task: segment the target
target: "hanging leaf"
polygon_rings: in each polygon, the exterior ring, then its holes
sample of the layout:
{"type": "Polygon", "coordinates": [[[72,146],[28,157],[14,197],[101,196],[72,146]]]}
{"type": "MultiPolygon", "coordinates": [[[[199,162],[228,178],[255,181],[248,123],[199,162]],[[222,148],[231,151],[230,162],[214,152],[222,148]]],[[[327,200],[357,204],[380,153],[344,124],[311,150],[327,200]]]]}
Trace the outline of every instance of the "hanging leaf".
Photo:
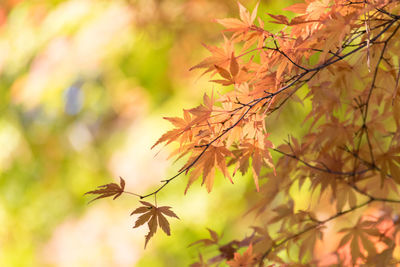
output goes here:
{"type": "Polygon", "coordinates": [[[138,217],[133,228],[139,227],[147,222],[148,224],[149,231],[145,238],[145,249],[150,238],[156,233],[158,225],[169,237],[170,233],[170,227],[168,221],[164,215],[171,217],[179,218],[174,212],[169,209],[172,207],[167,206],[157,207],[148,202],[139,201],[144,205],[134,210],[130,215],[139,214],[143,214],[138,217]]]}

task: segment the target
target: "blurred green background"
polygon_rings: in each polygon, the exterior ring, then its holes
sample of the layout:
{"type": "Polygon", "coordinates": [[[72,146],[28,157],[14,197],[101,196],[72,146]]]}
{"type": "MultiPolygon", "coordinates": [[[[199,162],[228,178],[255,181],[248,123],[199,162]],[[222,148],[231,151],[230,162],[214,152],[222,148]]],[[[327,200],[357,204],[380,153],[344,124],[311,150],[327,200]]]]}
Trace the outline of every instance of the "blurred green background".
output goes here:
{"type": "MultiPolygon", "coordinates": [[[[130,191],[142,194],[149,192],[163,179],[175,173],[181,165],[167,160],[168,148],[150,150],[151,145],[171,126],[161,118],[165,116],[180,116],[183,108],[189,108],[199,104],[204,93],[220,89],[198,73],[187,71],[208,54],[200,43],[217,44],[222,40],[221,26],[213,22],[214,18],[238,17],[237,2],[230,0],[140,0],[135,1],[109,0],[33,0],[29,1],[1,0],[0,6],[0,266],[186,266],[196,260],[199,248],[186,246],[197,240],[208,237],[207,227],[224,234],[224,239],[241,238],[252,232],[238,219],[246,209],[243,194],[254,191],[252,179],[237,177],[234,187],[218,175],[214,192],[209,194],[197,184],[190,189],[187,196],[182,195],[187,178],[177,179],[160,193],[158,199],[159,204],[171,206],[182,220],[170,219],[172,232],[170,237],[159,231],[149,244],[147,250],[143,249],[146,227],[132,229],[135,218],[128,216],[138,205],[137,199],[128,195],[120,197],[117,201],[102,200],[86,205],[90,198],[81,195],[97,186],[124,178],[130,191]]],[[[266,19],[266,12],[277,13],[294,1],[272,1],[261,1],[259,15],[266,19]]],[[[243,0],[242,3],[252,11],[257,1],[243,0]]]]}

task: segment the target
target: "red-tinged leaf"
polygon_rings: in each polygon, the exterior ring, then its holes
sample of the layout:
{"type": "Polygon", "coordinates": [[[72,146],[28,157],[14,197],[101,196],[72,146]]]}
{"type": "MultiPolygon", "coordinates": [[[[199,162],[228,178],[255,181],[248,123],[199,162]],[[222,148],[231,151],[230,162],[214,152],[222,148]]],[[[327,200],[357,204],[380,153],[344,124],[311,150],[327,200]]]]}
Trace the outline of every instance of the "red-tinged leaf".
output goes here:
{"type": "Polygon", "coordinates": [[[246,251],[242,254],[244,255],[240,255],[240,253],[234,253],[234,259],[229,261],[227,261],[227,264],[232,267],[250,266],[254,266],[256,262],[256,256],[253,252],[252,244],[250,244],[246,251]]]}
{"type": "Polygon", "coordinates": [[[207,229],[209,232],[211,239],[202,239],[197,241],[190,244],[189,243],[189,247],[198,244],[203,244],[204,246],[208,246],[216,244],[218,244],[219,240],[218,234],[214,231],[208,228],[207,229]]]}
{"type": "Polygon", "coordinates": [[[229,72],[223,68],[218,66],[219,65],[214,65],[215,69],[216,68],[218,72],[221,76],[222,77],[228,80],[231,80],[231,76],[229,72]]]}
{"type": "Polygon", "coordinates": [[[88,202],[90,203],[98,199],[99,199],[107,197],[114,196],[113,199],[114,200],[120,196],[124,191],[125,185],[125,181],[120,176],[120,185],[116,184],[117,183],[112,183],[104,185],[98,186],[99,189],[91,191],[86,192],[84,195],[91,194],[95,194],[93,195],[100,194],[96,198],[88,202]]]}
{"type": "Polygon", "coordinates": [[[282,24],[289,25],[289,22],[286,16],[282,15],[275,15],[268,13],[267,14],[277,21],[270,21],[273,23],[282,24]]]}
{"type": "Polygon", "coordinates": [[[197,262],[196,262],[190,265],[190,267],[208,267],[209,265],[204,261],[203,257],[199,252],[199,260],[201,261],[197,262]]]}
{"type": "Polygon", "coordinates": [[[291,20],[289,25],[292,26],[296,25],[305,24],[320,22],[319,20],[314,20],[306,19],[306,17],[302,16],[298,17],[296,17],[291,20]]]}
{"type": "Polygon", "coordinates": [[[232,54],[230,62],[230,72],[232,76],[233,77],[234,77],[238,74],[239,70],[239,66],[237,61],[233,53],[232,54]]]}
{"type": "Polygon", "coordinates": [[[201,244],[206,247],[212,245],[216,244],[213,240],[207,239],[200,239],[202,240],[198,240],[188,245],[188,247],[195,246],[193,245],[201,244]]]}
{"type": "Polygon", "coordinates": [[[209,232],[210,236],[214,242],[215,240],[216,244],[219,240],[219,237],[217,233],[214,231],[208,228],[207,229],[209,232]]]}

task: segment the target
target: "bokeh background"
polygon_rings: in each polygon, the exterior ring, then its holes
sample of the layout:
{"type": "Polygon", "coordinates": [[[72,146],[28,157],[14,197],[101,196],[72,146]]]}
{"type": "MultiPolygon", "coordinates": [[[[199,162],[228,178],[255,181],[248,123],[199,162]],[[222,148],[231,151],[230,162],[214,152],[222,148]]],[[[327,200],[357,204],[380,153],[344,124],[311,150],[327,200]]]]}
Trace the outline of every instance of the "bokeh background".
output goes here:
{"type": "MultiPolygon", "coordinates": [[[[189,68],[208,55],[200,43],[217,44],[222,41],[221,28],[213,19],[239,16],[236,0],[65,0],[0,0],[0,266],[187,266],[197,259],[198,247],[187,248],[190,243],[208,236],[207,227],[224,234],[226,240],[243,237],[251,232],[238,219],[245,212],[244,193],[254,190],[252,179],[237,179],[234,187],[217,175],[215,190],[209,194],[196,183],[185,197],[183,191],[187,180],[183,176],[167,186],[158,196],[158,204],[171,206],[182,220],[171,219],[172,233],[170,237],[159,231],[144,251],[144,238],[147,228],[132,229],[135,219],[128,214],[139,205],[136,197],[125,195],[116,200],[102,200],[87,204],[90,199],[82,194],[99,185],[120,180],[119,175],[126,180],[128,190],[142,194],[149,192],[164,179],[178,170],[182,162],[167,161],[168,149],[150,149],[160,135],[171,127],[162,116],[181,116],[183,108],[189,108],[199,104],[204,93],[219,89],[218,85],[209,84],[207,77],[200,77],[200,72],[189,72],[189,68]]],[[[294,1],[272,1],[260,1],[259,15],[267,20],[266,12],[277,13],[294,1]]],[[[242,0],[242,4],[252,10],[258,1],[242,0]]]]}

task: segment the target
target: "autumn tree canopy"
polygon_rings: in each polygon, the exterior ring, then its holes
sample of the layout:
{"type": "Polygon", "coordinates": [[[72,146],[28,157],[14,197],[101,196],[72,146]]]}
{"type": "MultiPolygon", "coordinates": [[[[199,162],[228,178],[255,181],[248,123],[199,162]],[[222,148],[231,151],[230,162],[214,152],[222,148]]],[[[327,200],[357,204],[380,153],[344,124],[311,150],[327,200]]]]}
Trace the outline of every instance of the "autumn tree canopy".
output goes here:
{"type": "Polygon", "coordinates": [[[296,14],[293,18],[269,14],[273,21],[264,21],[257,17],[257,5],[251,12],[239,3],[239,18],[216,19],[224,27],[222,44],[218,46],[204,45],[211,55],[192,68],[203,70],[203,74],[209,75],[212,82],[229,89],[204,95],[203,104],[183,111],[182,117],[167,117],[173,128],[160,137],[154,146],[176,144],[170,157],[187,159],[177,175],[163,180],[161,186],[154,191],[143,194],[124,191],[124,179],[120,185],[109,184],[88,193],[99,194],[97,198],[112,196],[116,198],[123,193],[133,194],[140,199],[141,206],[133,211],[132,215],[140,214],[134,227],[147,223],[149,228],[146,244],[156,232],[158,225],[169,236],[170,230],[167,217],[178,217],[169,207],[157,207],[156,197],[159,190],[168,190],[167,185],[177,179],[188,178],[185,194],[199,179],[208,192],[219,189],[213,187],[216,172],[221,172],[228,182],[234,183],[238,173],[251,172],[254,182],[254,192],[242,200],[248,202],[248,212],[258,216],[258,224],[251,226],[252,234],[221,244],[219,234],[210,229],[210,237],[198,241],[193,245],[213,247],[219,255],[209,258],[206,253],[200,253],[198,262],[192,266],[206,266],[225,261],[230,266],[271,266],[289,263],[323,266],[331,265],[348,266],[356,265],[389,266],[400,260],[400,224],[398,209],[400,205],[399,187],[400,181],[400,95],[399,91],[400,67],[400,2],[392,0],[307,0],[285,8],[296,14]],[[296,136],[282,132],[283,144],[276,147],[269,139],[269,132],[276,126],[268,119],[293,101],[310,106],[307,116],[297,122],[308,126],[305,136],[296,136]],[[296,209],[291,192],[296,187],[308,200],[308,209],[296,209]],[[264,28],[266,23],[280,24],[280,30],[272,33],[264,28]],[[332,252],[326,250],[329,239],[337,246],[332,252]],[[279,159],[274,162],[270,153],[279,154],[279,159]],[[155,199],[154,205],[142,200],[151,198],[155,199]]]}

